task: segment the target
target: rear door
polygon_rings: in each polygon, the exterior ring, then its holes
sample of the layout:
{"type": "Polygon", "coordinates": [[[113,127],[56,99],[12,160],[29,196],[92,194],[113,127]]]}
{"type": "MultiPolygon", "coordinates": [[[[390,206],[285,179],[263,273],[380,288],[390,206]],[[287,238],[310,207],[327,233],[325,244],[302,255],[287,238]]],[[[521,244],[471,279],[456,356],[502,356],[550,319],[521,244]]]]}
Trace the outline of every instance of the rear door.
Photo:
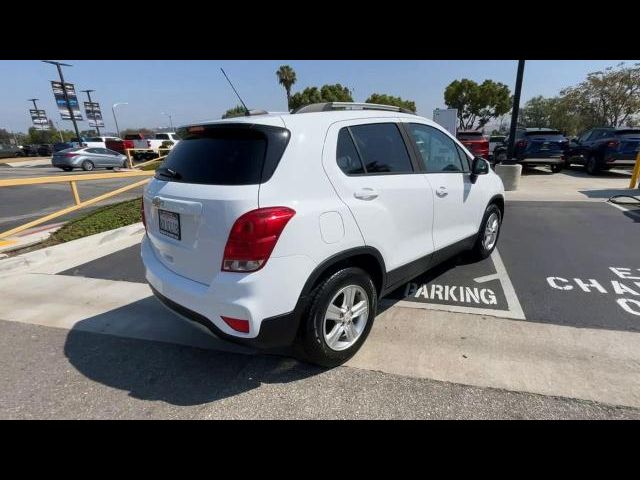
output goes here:
{"type": "Polygon", "coordinates": [[[243,214],[258,207],[259,184],[273,173],[288,143],[289,133],[285,128],[244,123],[192,127],[184,132],[183,140],[171,152],[144,193],[145,212],[147,224],[147,234],[156,256],[167,268],[184,277],[208,285],[221,270],[223,254],[230,230],[235,220],[243,214]]]}
{"type": "Polygon", "coordinates": [[[383,255],[387,272],[429,255],[433,252],[433,242],[431,230],[433,211],[433,197],[428,184],[424,181],[407,148],[408,139],[393,118],[338,122],[330,126],[326,139],[323,164],[337,193],[353,214],[366,244],[375,248],[383,255]]]}

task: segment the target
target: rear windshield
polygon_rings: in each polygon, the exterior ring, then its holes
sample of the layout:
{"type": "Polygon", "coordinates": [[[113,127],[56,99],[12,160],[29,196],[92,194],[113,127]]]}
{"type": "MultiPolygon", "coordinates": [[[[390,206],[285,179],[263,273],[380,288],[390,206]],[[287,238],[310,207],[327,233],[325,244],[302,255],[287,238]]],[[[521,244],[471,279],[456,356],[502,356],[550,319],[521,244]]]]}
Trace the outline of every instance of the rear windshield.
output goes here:
{"type": "Polygon", "coordinates": [[[616,136],[625,137],[640,137],[640,129],[629,129],[627,130],[620,130],[616,131],[616,136]]]}
{"type": "Polygon", "coordinates": [[[156,134],[155,137],[155,139],[167,140],[169,139],[169,135],[167,134],[156,134]]]}
{"type": "Polygon", "coordinates": [[[465,140],[479,140],[483,138],[483,136],[482,132],[459,132],[457,135],[458,139],[465,140]]]}
{"type": "Polygon", "coordinates": [[[288,142],[290,136],[288,130],[278,127],[244,124],[246,125],[233,125],[197,127],[198,131],[187,131],[181,132],[182,141],[173,148],[165,161],[157,171],[156,178],[161,180],[200,184],[223,185],[250,185],[266,182],[273,174],[288,142]]]}
{"type": "Polygon", "coordinates": [[[551,131],[529,131],[525,132],[525,136],[530,137],[534,137],[538,136],[542,137],[559,136],[563,136],[561,132],[559,131],[555,131],[549,130],[551,131]]]}

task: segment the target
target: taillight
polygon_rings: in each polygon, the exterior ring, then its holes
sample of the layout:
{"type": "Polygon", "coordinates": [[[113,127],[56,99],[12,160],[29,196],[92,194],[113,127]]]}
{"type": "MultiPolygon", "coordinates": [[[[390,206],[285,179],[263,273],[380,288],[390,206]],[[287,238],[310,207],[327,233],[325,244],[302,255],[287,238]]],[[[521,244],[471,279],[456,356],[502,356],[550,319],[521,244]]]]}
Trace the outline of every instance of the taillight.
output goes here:
{"type": "Polygon", "coordinates": [[[65,153],[64,156],[67,157],[74,157],[78,155],[77,153],[65,153]]]}
{"type": "Polygon", "coordinates": [[[222,320],[234,330],[243,333],[249,333],[249,320],[237,319],[229,317],[221,316],[222,320]]]}
{"type": "Polygon", "coordinates": [[[619,144],[619,141],[617,140],[614,140],[607,142],[607,147],[612,148],[618,148],[619,144]]]}
{"type": "Polygon", "coordinates": [[[144,202],[144,198],[142,198],[141,201],[141,220],[145,228],[146,231],[147,229],[146,218],[145,213],[144,202]]]}
{"type": "Polygon", "coordinates": [[[528,141],[526,140],[518,140],[520,141],[516,142],[516,147],[520,148],[524,148],[528,145],[528,141]]]}
{"type": "Polygon", "coordinates": [[[232,227],[225,247],[222,265],[222,270],[232,272],[249,272],[258,270],[264,266],[271,254],[281,233],[290,219],[295,215],[295,211],[286,207],[269,207],[254,210],[246,213],[237,219],[232,227]]]}

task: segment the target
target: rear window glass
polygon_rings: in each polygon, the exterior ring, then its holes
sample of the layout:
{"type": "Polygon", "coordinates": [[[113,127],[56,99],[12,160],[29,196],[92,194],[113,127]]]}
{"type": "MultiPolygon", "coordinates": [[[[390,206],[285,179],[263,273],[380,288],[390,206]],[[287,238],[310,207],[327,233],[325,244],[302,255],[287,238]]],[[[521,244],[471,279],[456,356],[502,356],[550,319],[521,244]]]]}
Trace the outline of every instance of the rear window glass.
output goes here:
{"type": "Polygon", "coordinates": [[[167,134],[156,134],[155,137],[157,139],[163,140],[167,140],[169,139],[169,135],[167,134]]]}
{"type": "Polygon", "coordinates": [[[167,181],[174,181],[199,184],[224,185],[247,185],[263,183],[271,177],[288,143],[289,133],[285,128],[249,125],[236,127],[219,127],[211,126],[192,134],[182,134],[184,139],[173,148],[162,165],[157,171],[156,178],[167,181]]]}
{"type": "Polygon", "coordinates": [[[473,140],[479,140],[483,138],[483,136],[482,132],[460,132],[456,135],[458,139],[473,140]]]}
{"type": "Polygon", "coordinates": [[[530,131],[526,132],[525,131],[525,136],[529,137],[542,136],[562,136],[562,133],[559,131],[541,131],[543,132],[538,131],[534,131],[528,132],[530,131]]]}
{"type": "Polygon", "coordinates": [[[380,173],[409,173],[413,172],[411,161],[404,141],[397,126],[392,123],[380,123],[354,126],[350,128],[352,134],[365,167],[367,174],[380,173]]]}
{"type": "Polygon", "coordinates": [[[616,132],[616,136],[627,137],[640,137],[640,129],[629,129],[627,130],[620,130],[616,132]]]}
{"type": "Polygon", "coordinates": [[[340,169],[347,175],[352,175],[365,174],[363,165],[347,128],[342,128],[339,133],[337,145],[337,163],[340,169]]]}

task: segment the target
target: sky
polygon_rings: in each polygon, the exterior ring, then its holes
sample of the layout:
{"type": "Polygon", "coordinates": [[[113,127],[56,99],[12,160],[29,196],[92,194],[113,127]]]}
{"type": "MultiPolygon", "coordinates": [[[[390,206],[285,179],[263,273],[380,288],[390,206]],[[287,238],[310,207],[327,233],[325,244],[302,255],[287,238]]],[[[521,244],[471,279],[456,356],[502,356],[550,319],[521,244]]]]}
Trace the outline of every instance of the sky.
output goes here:
{"type": "MultiPolygon", "coordinates": [[[[175,127],[197,121],[219,119],[226,110],[239,103],[220,71],[221,66],[233,82],[248,107],[273,111],[286,111],[286,98],[284,90],[277,82],[275,73],[280,65],[287,64],[295,69],[298,81],[293,88],[294,93],[310,86],[339,83],[351,89],[355,101],[363,101],[372,93],[384,93],[415,101],[419,115],[432,118],[434,108],[444,108],[443,92],[448,84],[456,79],[468,78],[478,82],[488,79],[504,83],[514,90],[517,61],[472,60],[386,61],[313,60],[171,61],[149,60],[99,61],[56,59],[74,66],[64,68],[65,81],[75,84],[81,103],[88,99],[80,90],[93,89],[92,100],[101,104],[107,132],[116,132],[111,107],[115,102],[129,102],[116,108],[119,129],[142,127],[152,128],[169,127],[169,113],[175,127]]],[[[72,122],[60,120],[49,81],[59,79],[55,66],[34,60],[12,61],[0,61],[0,127],[15,132],[25,132],[32,124],[28,110],[34,106],[26,99],[39,97],[38,108],[46,110],[47,115],[62,128],[72,129],[72,122]]],[[[574,85],[585,79],[587,73],[625,62],[631,65],[639,60],[548,60],[526,61],[521,103],[537,95],[554,96],[563,88],[574,85]]],[[[81,130],[89,129],[86,119],[78,123],[81,130]]]]}

